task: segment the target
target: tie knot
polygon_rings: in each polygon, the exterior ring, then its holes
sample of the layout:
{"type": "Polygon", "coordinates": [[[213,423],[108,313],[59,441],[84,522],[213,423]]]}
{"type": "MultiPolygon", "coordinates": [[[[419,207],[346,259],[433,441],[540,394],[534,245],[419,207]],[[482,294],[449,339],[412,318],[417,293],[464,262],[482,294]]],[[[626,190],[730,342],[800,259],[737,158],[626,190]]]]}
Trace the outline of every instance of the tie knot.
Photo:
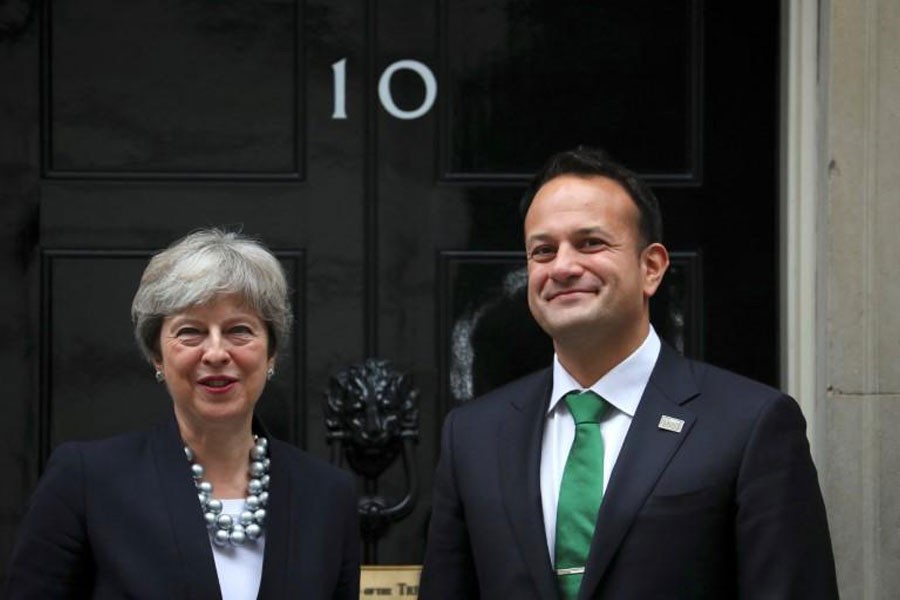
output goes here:
{"type": "Polygon", "coordinates": [[[599,423],[606,409],[607,405],[606,401],[594,392],[588,390],[584,392],[571,392],[565,397],[565,401],[574,419],[576,425],[584,423],[599,423]]]}

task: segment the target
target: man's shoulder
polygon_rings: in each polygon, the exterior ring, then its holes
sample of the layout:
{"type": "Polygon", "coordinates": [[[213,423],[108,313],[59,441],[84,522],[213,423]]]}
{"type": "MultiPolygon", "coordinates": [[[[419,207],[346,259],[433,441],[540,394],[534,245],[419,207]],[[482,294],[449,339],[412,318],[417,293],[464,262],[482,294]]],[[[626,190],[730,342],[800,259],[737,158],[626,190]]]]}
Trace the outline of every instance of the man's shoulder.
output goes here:
{"type": "Polygon", "coordinates": [[[457,418],[485,418],[491,415],[501,415],[511,408],[520,410],[534,403],[543,403],[547,399],[552,381],[552,370],[547,367],[504,384],[499,387],[487,392],[464,404],[457,406],[452,412],[456,413],[457,418]]]}
{"type": "Polygon", "coordinates": [[[537,392],[548,390],[552,379],[552,368],[546,367],[507,383],[484,394],[475,400],[475,402],[490,402],[500,398],[519,397],[524,394],[537,392]]]}
{"type": "Polygon", "coordinates": [[[775,387],[713,364],[669,354],[667,358],[661,357],[660,369],[650,381],[647,393],[652,394],[657,403],[649,403],[657,408],[671,402],[681,407],[685,413],[697,419],[693,438],[706,439],[705,435],[697,438],[697,431],[707,432],[716,440],[730,439],[729,443],[744,447],[749,436],[765,423],[777,422],[795,427],[799,432],[805,426],[801,408],[795,399],[775,387]]]}
{"type": "Polygon", "coordinates": [[[738,391],[752,395],[765,396],[780,395],[784,394],[780,390],[770,385],[736,372],[707,362],[691,359],[685,359],[689,365],[699,388],[704,389],[726,388],[734,391],[738,391]]]}
{"type": "Polygon", "coordinates": [[[685,384],[684,378],[689,378],[689,383],[694,389],[694,393],[705,405],[710,401],[723,408],[731,407],[739,412],[753,414],[758,412],[763,406],[781,403],[786,400],[792,403],[796,402],[782,391],[770,385],[722,367],[699,360],[683,357],[671,349],[660,354],[660,367],[651,378],[651,383],[665,393],[673,387],[673,379],[681,378],[680,384],[685,384]]]}

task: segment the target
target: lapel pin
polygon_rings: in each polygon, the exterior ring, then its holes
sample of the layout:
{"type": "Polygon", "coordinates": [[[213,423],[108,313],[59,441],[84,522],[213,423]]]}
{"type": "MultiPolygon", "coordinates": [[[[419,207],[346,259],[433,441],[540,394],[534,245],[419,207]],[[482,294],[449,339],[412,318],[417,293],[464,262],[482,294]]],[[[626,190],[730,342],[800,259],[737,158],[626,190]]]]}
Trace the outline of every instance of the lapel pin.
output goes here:
{"type": "Polygon", "coordinates": [[[660,419],[658,426],[659,429],[667,430],[672,432],[679,433],[682,431],[684,424],[684,420],[664,415],[660,419]]]}

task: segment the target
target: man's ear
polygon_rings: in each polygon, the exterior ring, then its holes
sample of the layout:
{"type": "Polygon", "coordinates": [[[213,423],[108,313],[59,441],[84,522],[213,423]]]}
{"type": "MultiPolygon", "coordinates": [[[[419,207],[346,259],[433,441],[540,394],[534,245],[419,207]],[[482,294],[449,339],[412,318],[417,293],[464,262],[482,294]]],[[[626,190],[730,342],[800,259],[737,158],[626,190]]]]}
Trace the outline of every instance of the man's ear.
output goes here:
{"type": "Polygon", "coordinates": [[[655,294],[669,265],[669,257],[667,249],[660,243],[653,243],[644,248],[641,254],[641,266],[644,285],[644,296],[648,299],[655,294]]]}

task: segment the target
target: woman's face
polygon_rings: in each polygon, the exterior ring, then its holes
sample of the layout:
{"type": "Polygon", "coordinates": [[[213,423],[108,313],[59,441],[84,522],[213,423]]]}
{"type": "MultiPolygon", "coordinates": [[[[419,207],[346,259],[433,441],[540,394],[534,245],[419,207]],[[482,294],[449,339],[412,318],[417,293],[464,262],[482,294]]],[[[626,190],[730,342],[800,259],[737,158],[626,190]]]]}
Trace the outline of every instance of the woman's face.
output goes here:
{"type": "Polygon", "coordinates": [[[241,425],[245,422],[249,424],[254,407],[266,384],[268,368],[274,363],[274,357],[267,356],[268,338],[266,325],[255,312],[244,304],[240,295],[222,295],[205,304],[191,307],[164,318],[160,334],[160,359],[155,365],[163,374],[180,423],[193,429],[230,422],[241,425]]]}

